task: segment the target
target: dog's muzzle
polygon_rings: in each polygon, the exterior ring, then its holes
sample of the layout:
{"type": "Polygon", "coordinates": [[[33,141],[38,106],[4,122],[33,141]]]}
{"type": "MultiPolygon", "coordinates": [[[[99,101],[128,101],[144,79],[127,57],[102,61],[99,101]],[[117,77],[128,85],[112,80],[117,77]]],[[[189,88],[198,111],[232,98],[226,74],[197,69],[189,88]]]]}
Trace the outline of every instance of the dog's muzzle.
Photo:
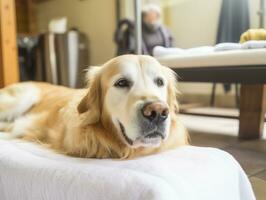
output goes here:
{"type": "Polygon", "coordinates": [[[169,116],[169,111],[168,107],[165,103],[158,101],[154,102],[149,102],[142,105],[138,111],[137,123],[139,128],[138,132],[139,134],[136,139],[132,139],[127,136],[126,130],[122,123],[120,121],[119,123],[120,129],[124,138],[129,145],[133,146],[137,146],[142,145],[140,146],[150,145],[155,146],[159,144],[163,140],[167,137],[166,129],[167,125],[167,119],[169,116]]]}
{"type": "Polygon", "coordinates": [[[165,103],[158,101],[154,102],[149,102],[144,104],[140,111],[139,123],[141,132],[141,134],[138,139],[141,143],[150,144],[157,144],[162,140],[166,138],[166,118],[167,120],[169,113],[169,109],[168,107],[165,103]]]}

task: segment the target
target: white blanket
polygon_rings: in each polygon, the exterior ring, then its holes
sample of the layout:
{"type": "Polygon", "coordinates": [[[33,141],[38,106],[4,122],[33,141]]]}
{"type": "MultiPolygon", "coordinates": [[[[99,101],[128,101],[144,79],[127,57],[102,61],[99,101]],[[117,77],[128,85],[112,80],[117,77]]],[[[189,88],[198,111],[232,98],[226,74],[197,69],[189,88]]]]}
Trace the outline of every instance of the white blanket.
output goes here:
{"type": "Polygon", "coordinates": [[[241,44],[239,43],[220,43],[214,46],[203,46],[186,49],[178,48],[166,48],[161,46],[157,46],[153,49],[153,53],[154,57],[160,58],[161,57],[174,55],[175,56],[204,55],[208,55],[211,53],[221,52],[226,51],[232,51],[236,50],[243,51],[251,49],[265,49],[266,47],[266,40],[254,41],[256,40],[251,40],[241,44]]]}
{"type": "Polygon", "coordinates": [[[116,160],[103,160],[74,158],[61,155],[52,152],[46,149],[42,149],[40,146],[16,140],[10,141],[0,140],[0,200],[89,200],[115,200],[119,199],[124,200],[234,200],[251,200],[255,199],[252,189],[247,177],[240,166],[232,156],[225,152],[214,148],[204,148],[188,146],[156,155],[144,157],[133,160],[122,161],[116,160]]]}
{"type": "Polygon", "coordinates": [[[252,65],[256,68],[256,65],[266,65],[266,48],[262,49],[255,49],[239,50],[221,51],[197,54],[187,54],[169,55],[165,55],[157,58],[158,61],[163,65],[173,68],[192,68],[201,67],[199,68],[206,67],[222,67],[243,66],[243,67],[252,65]]]}

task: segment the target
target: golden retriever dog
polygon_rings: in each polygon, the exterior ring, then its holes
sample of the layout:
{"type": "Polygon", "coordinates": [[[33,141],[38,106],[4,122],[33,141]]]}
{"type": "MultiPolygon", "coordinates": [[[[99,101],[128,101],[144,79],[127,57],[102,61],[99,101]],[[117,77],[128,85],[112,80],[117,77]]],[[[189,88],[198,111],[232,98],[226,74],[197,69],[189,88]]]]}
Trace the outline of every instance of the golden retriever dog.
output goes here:
{"type": "Polygon", "coordinates": [[[147,56],[125,55],[114,58],[100,67],[91,67],[88,72],[88,89],[72,89],[47,83],[29,82],[14,84],[0,90],[0,125],[1,137],[19,138],[40,143],[64,154],[81,157],[96,158],[116,158],[125,159],[159,152],[187,144],[187,132],[178,119],[177,114],[178,110],[176,82],[176,77],[172,70],[159,64],[154,58],[147,56]]]}

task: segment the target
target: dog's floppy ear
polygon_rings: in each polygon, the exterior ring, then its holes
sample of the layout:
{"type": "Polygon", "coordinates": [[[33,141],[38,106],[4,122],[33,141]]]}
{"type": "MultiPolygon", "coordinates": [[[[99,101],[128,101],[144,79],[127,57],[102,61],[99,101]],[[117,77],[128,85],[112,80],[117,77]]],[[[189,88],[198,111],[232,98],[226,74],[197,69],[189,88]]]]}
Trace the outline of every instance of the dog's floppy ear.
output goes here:
{"type": "Polygon", "coordinates": [[[179,112],[179,108],[178,104],[177,97],[180,93],[177,88],[177,76],[175,72],[169,68],[168,67],[164,67],[165,69],[168,80],[168,89],[167,87],[168,93],[168,100],[167,100],[169,105],[170,111],[171,112],[174,114],[177,114],[179,112]]]}
{"type": "Polygon", "coordinates": [[[92,67],[88,70],[87,75],[88,87],[88,91],[79,104],[77,108],[79,114],[86,114],[86,123],[89,124],[93,124],[98,122],[100,118],[101,112],[101,91],[100,70],[101,72],[100,67],[92,67]]]}

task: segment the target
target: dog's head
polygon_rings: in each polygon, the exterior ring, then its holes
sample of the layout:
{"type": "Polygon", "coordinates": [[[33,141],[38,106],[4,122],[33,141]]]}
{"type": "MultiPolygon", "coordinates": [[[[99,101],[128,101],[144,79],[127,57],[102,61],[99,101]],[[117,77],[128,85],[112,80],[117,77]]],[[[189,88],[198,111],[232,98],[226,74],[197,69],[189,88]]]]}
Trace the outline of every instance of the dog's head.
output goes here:
{"type": "Polygon", "coordinates": [[[86,113],[86,123],[89,124],[101,123],[106,129],[110,130],[110,134],[116,134],[124,143],[133,148],[149,146],[158,147],[162,141],[166,140],[169,134],[171,125],[176,114],[178,107],[176,97],[177,93],[176,84],[176,77],[172,70],[159,64],[154,58],[147,56],[124,55],[113,59],[105,64],[101,67],[95,67],[90,69],[88,73],[89,86],[87,95],[83,98],[78,107],[79,113],[86,113]]]}

